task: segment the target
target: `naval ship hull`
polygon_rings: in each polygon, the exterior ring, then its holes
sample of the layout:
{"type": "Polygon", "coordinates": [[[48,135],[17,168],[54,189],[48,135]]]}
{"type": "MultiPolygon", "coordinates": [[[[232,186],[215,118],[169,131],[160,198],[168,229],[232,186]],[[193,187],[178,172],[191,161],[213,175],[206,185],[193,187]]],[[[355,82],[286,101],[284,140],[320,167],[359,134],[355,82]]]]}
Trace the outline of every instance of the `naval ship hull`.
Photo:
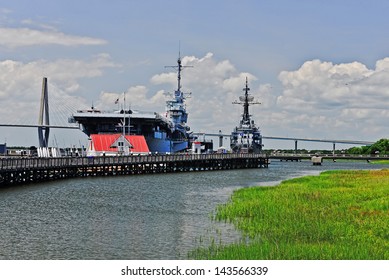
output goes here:
{"type": "Polygon", "coordinates": [[[189,146],[189,137],[181,137],[178,139],[174,138],[171,127],[173,126],[170,121],[159,114],[154,112],[125,111],[108,112],[92,109],[88,110],[83,110],[73,114],[69,121],[79,123],[83,132],[88,136],[95,134],[112,134],[123,133],[123,122],[124,126],[125,134],[138,135],[144,136],[150,152],[155,153],[174,153],[187,150],[189,146]]]}
{"type": "Polygon", "coordinates": [[[146,141],[148,145],[150,151],[156,153],[163,153],[167,154],[171,153],[175,153],[187,150],[189,146],[189,145],[188,141],[179,141],[167,139],[161,139],[150,137],[146,137],[146,141]]]}
{"type": "Polygon", "coordinates": [[[262,138],[259,132],[257,131],[236,130],[232,132],[230,141],[231,145],[230,146],[232,151],[238,153],[261,153],[262,149],[262,138]]]}

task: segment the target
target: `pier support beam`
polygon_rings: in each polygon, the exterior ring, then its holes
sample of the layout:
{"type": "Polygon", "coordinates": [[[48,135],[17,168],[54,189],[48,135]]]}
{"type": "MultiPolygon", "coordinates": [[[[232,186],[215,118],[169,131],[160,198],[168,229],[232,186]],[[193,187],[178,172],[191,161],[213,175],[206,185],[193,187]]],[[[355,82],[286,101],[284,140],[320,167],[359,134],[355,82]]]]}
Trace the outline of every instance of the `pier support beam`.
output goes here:
{"type": "Polygon", "coordinates": [[[222,147],[223,145],[223,137],[222,132],[223,131],[219,130],[219,147],[222,147]]]}
{"type": "Polygon", "coordinates": [[[333,157],[335,155],[336,145],[335,141],[333,144],[333,157]]]}
{"type": "Polygon", "coordinates": [[[298,142],[299,141],[295,140],[295,154],[297,154],[298,146],[298,142]]]}

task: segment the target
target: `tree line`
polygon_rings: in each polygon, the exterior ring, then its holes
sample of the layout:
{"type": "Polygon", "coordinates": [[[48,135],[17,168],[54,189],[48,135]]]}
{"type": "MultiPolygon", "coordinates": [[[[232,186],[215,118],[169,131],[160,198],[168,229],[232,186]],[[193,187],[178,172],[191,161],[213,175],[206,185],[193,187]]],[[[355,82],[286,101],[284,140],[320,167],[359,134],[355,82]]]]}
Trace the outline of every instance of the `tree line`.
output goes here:
{"type": "MultiPolygon", "coordinates": [[[[376,154],[385,155],[389,155],[389,139],[381,139],[373,144],[368,146],[354,147],[347,149],[335,150],[335,154],[341,154],[362,155],[372,155],[376,154]]],[[[334,152],[331,150],[313,150],[299,149],[296,151],[293,149],[287,149],[271,150],[273,149],[268,150],[264,149],[263,152],[269,154],[276,152],[283,153],[288,153],[293,154],[297,152],[297,154],[320,154],[324,155],[326,154],[330,155],[334,152]]]]}
{"type": "Polygon", "coordinates": [[[347,155],[348,154],[361,154],[365,155],[370,154],[378,154],[385,155],[389,154],[389,139],[381,139],[369,146],[355,147],[350,148],[346,150],[347,155]]]}

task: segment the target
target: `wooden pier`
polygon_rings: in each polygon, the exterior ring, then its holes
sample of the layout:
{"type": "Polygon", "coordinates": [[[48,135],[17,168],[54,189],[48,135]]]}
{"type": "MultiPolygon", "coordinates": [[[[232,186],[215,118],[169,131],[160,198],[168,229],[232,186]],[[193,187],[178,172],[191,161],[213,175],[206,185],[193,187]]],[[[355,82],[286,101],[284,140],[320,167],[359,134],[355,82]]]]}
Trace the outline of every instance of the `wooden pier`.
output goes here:
{"type": "Polygon", "coordinates": [[[106,157],[74,157],[52,158],[6,158],[0,159],[0,187],[32,183],[69,178],[85,177],[92,176],[105,176],[128,175],[179,172],[202,171],[255,168],[264,168],[268,167],[269,159],[266,155],[256,154],[175,154],[173,155],[150,155],[106,157]]]}

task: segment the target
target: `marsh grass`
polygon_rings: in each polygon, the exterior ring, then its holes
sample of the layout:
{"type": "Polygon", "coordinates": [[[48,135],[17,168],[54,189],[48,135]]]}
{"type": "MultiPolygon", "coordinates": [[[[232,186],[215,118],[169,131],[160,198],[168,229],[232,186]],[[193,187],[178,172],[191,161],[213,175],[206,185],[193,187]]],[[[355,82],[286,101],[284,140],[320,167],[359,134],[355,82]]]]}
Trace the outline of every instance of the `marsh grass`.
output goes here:
{"type": "Polygon", "coordinates": [[[374,160],[369,163],[373,164],[389,164],[389,159],[385,160],[374,160]]]}
{"type": "Polygon", "coordinates": [[[256,187],[241,189],[234,192],[229,202],[218,207],[214,218],[219,221],[232,222],[242,233],[245,241],[229,245],[215,244],[205,249],[197,249],[192,254],[192,258],[209,259],[317,259],[319,260],[338,259],[389,259],[389,170],[376,170],[374,171],[330,171],[324,172],[318,176],[309,176],[288,180],[275,187],[256,187]]]}

